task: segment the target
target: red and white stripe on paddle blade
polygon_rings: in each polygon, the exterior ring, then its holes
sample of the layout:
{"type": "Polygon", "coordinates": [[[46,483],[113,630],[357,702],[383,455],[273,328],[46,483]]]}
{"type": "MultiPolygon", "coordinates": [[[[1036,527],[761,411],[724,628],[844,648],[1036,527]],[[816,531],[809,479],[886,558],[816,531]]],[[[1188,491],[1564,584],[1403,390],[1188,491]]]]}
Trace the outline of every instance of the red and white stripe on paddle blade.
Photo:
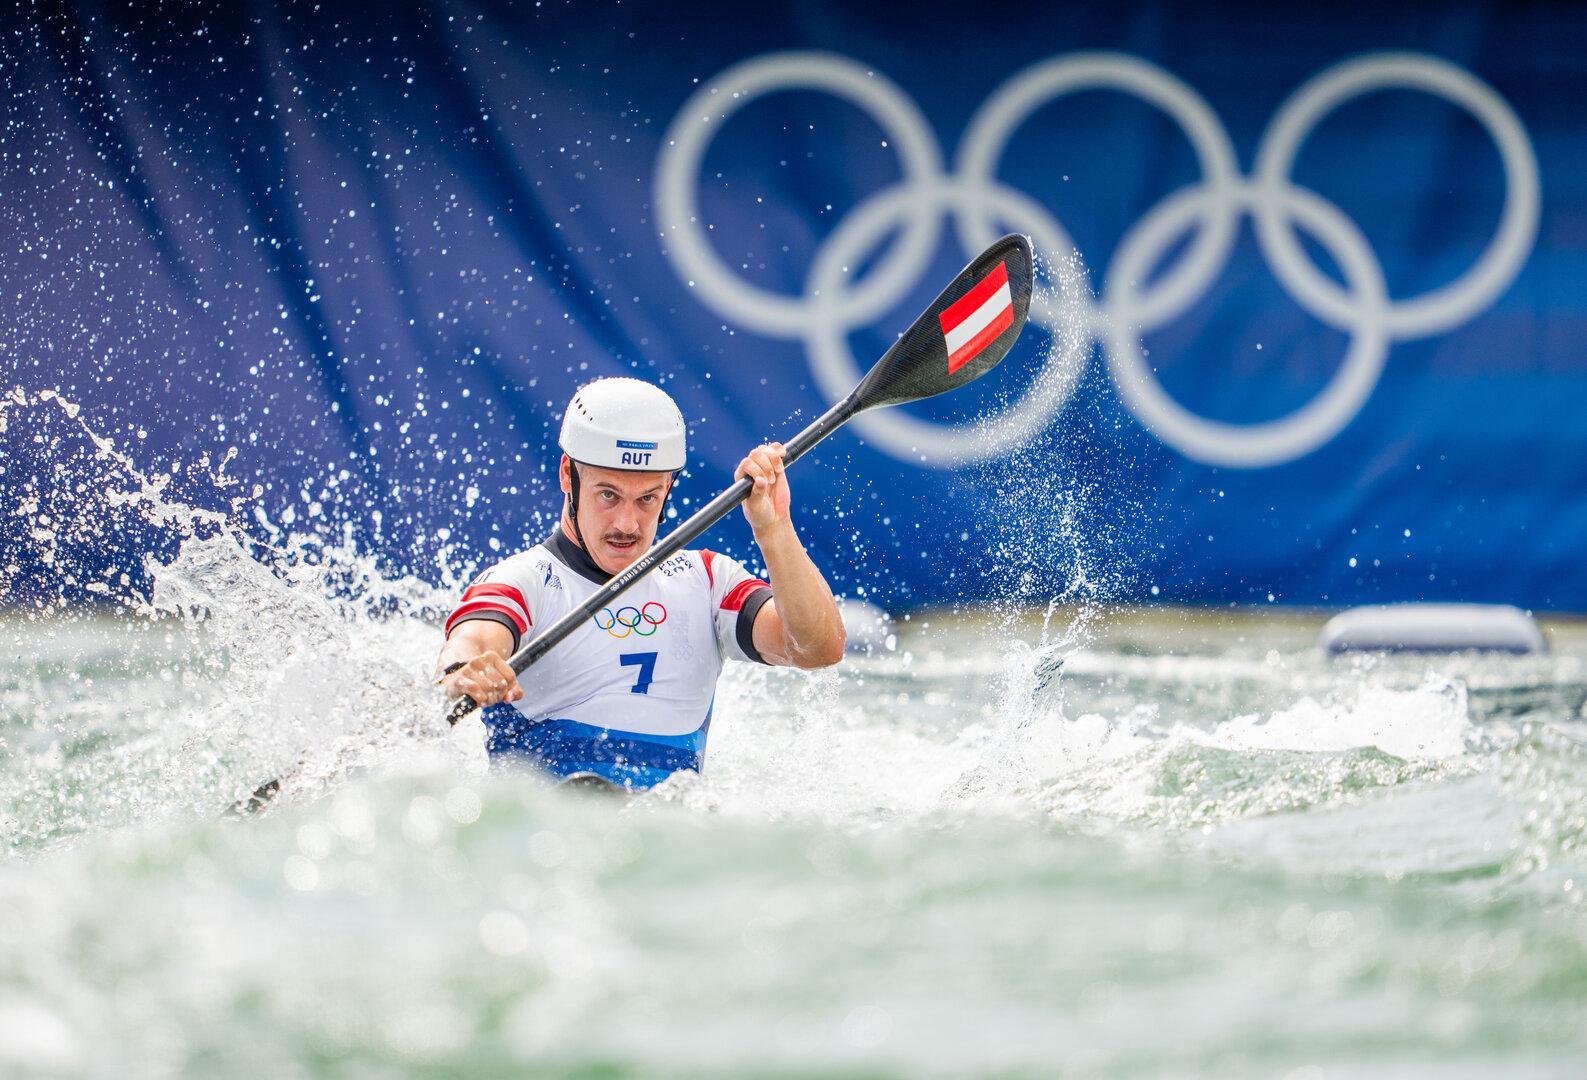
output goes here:
{"type": "Polygon", "coordinates": [[[1006,263],[1001,261],[962,297],[941,312],[939,317],[948,355],[948,373],[953,373],[977,356],[1012,324],[1015,312],[1006,263]]]}

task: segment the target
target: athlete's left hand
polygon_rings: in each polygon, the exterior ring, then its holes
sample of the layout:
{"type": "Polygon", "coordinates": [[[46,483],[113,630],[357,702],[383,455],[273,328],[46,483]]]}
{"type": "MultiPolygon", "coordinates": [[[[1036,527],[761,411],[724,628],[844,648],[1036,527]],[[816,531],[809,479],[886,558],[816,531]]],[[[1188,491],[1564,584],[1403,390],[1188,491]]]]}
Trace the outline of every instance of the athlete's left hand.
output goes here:
{"type": "Polygon", "coordinates": [[[755,448],[741,462],[735,472],[735,480],[746,476],[754,481],[754,487],[743,505],[744,514],[752,529],[758,534],[781,522],[789,521],[791,500],[783,458],[785,449],[782,443],[768,443],[755,448]]]}

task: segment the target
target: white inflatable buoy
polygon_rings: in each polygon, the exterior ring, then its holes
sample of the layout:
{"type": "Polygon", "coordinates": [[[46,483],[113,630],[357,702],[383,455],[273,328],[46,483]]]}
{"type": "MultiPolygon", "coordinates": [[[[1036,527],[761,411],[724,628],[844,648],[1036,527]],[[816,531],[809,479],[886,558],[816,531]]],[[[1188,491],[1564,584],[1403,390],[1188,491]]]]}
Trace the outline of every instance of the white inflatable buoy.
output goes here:
{"type": "Polygon", "coordinates": [[[839,597],[837,603],[847,636],[846,651],[851,654],[867,654],[895,649],[897,641],[891,617],[885,610],[864,601],[839,597]]]}
{"type": "Polygon", "coordinates": [[[1511,605],[1440,603],[1407,603],[1356,607],[1331,618],[1320,633],[1319,646],[1329,654],[1370,651],[1423,652],[1492,651],[1525,654],[1546,652],[1548,647],[1540,628],[1529,614],[1511,605]]]}

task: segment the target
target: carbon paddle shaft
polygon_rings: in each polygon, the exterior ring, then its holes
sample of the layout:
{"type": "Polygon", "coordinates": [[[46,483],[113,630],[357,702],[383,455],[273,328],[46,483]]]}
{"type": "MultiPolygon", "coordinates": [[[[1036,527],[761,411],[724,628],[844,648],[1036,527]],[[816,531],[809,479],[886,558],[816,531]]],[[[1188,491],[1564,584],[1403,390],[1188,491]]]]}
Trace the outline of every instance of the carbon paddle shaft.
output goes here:
{"type": "MultiPolygon", "coordinates": [[[[745,500],[752,489],[753,481],[743,477],[717,496],[579,606],[559,619],[513,654],[508,663],[516,673],[521,673],[535,663],[599,610],[609,605],[653,569],[705,532],[745,500]]],[[[789,466],[862,409],[857,394],[851,394],[785,444],[784,464],[789,466]]],[[[454,726],[479,706],[465,695],[451,707],[447,715],[448,723],[454,726]]]]}

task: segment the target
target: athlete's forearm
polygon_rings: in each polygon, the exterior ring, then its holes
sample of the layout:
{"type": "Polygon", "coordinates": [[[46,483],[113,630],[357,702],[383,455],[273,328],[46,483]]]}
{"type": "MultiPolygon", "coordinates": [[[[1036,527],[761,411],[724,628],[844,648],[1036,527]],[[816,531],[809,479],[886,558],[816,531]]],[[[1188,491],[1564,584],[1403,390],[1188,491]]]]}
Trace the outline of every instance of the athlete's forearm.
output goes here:
{"type": "Polygon", "coordinates": [[[435,675],[451,699],[466,694],[481,706],[522,699],[523,692],[505,658],[511,647],[512,636],[501,624],[484,620],[470,620],[455,629],[443,646],[438,657],[435,675]]]}
{"type": "Polygon", "coordinates": [[[445,641],[438,655],[435,670],[435,677],[440,678],[445,669],[456,663],[466,663],[487,650],[462,635],[457,635],[445,641]]]}
{"type": "Polygon", "coordinates": [[[444,643],[438,655],[434,676],[440,678],[445,669],[457,663],[467,663],[487,652],[495,652],[505,658],[511,651],[511,634],[498,623],[485,620],[471,620],[458,626],[444,643]]]}
{"type": "Polygon", "coordinates": [[[803,666],[824,666],[837,662],[843,655],[845,631],[829,585],[806,552],[790,521],[784,518],[755,533],[773,587],[777,612],[781,619],[791,656],[803,666]]]}

